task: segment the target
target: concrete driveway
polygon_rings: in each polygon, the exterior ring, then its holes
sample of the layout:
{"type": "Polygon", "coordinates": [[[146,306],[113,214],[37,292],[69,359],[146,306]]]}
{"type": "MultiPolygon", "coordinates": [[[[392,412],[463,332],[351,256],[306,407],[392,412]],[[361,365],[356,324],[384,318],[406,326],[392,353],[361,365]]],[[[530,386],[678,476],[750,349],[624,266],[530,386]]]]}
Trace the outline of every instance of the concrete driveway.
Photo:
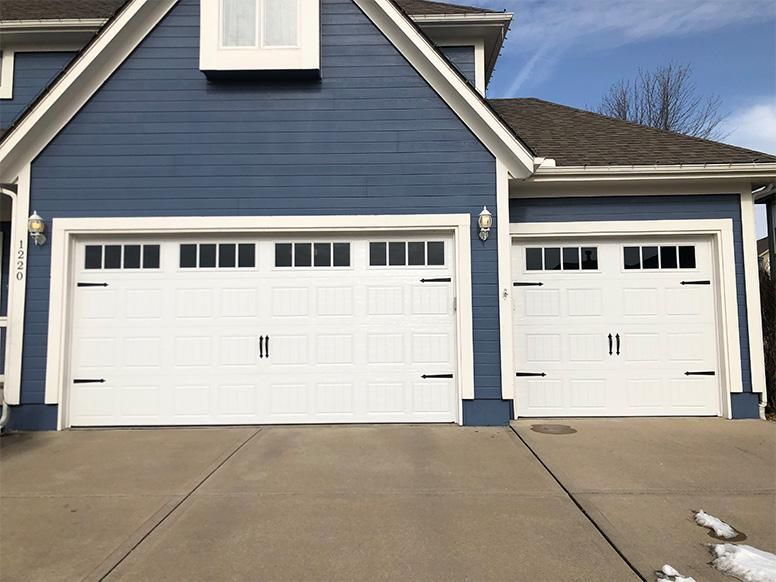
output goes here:
{"type": "Polygon", "coordinates": [[[748,537],[745,543],[776,554],[776,423],[760,421],[728,421],[721,419],[682,419],[578,419],[517,421],[513,427],[617,548],[646,580],[654,580],[654,571],[667,563],[700,581],[730,581],[709,566],[710,556],[706,543],[720,543],[692,521],[692,511],[702,509],[724,520],[748,537]],[[542,434],[541,424],[564,425],[578,432],[570,434],[542,434]]]}
{"type": "MultiPolygon", "coordinates": [[[[155,580],[524,580],[528,581],[635,580],[639,579],[510,428],[484,429],[436,426],[331,427],[79,431],[14,435],[0,439],[0,508],[3,524],[0,540],[0,576],[4,580],[155,580]]],[[[735,488],[727,497],[734,499],[742,493],[735,488]]]]}

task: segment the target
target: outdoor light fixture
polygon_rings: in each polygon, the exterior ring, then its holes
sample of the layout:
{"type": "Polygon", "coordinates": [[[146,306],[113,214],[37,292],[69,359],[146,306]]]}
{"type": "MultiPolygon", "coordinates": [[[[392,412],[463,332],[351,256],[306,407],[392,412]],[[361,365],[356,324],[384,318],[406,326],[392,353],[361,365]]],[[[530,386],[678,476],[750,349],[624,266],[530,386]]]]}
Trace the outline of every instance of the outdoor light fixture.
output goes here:
{"type": "Polygon", "coordinates": [[[28,231],[32,240],[36,246],[43,246],[47,240],[44,234],[45,228],[45,224],[41,216],[40,217],[35,210],[28,220],[28,231]]]}
{"type": "Polygon", "coordinates": [[[489,232],[492,226],[492,216],[485,205],[478,218],[478,225],[480,230],[479,234],[479,238],[483,241],[487,240],[489,236],[489,232]]]}

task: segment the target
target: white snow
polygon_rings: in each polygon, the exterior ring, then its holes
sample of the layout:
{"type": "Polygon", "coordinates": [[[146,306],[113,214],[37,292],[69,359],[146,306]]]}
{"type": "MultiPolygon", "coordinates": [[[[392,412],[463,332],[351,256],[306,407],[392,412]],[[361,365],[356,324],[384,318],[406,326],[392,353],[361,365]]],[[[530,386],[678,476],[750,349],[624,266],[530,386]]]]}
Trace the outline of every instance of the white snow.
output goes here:
{"type": "Polygon", "coordinates": [[[714,567],[723,573],[736,578],[744,582],[776,582],[776,555],[763,551],[747,545],[737,545],[726,543],[712,545],[711,549],[715,558],[712,563],[714,567]]]}
{"type": "Polygon", "coordinates": [[[675,582],[697,582],[694,578],[690,577],[686,577],[681,574],[674,568],[667,564],[662,567],[661,571],[657,573],[657,579],[662,581],[675,582]]]}
{"type": "Polygon", "coordinates": [[[720,538],[729,539],[735,538],[739,535],[737,531],[728,524],[713,516],[705,513],[702,509],[695,514],[695,520],[698,525],[705,527],[714,531],[715,535],[720,538]]]}

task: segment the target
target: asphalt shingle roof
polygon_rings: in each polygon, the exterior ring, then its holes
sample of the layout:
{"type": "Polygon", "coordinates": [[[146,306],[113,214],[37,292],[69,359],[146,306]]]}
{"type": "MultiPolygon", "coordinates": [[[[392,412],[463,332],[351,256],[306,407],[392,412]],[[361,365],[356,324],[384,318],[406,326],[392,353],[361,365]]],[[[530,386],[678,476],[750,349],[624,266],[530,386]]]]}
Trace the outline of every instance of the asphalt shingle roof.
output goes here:
{"type": "Polygon", "coordinates": [[[0,21],[31,20],[76,19],[110,18],[127,0],[0,0],[0,21]]]}
{"type": "Polygon", "coordinates": [[[776,156],[747,149],[652,128],[533,98],[490,99],[489,103],[538,156],[555,159],[557,166],[614,166],[731,163],[776,162],[776,156]]]}
{"type": "Polygon", "coordinates": [[[453,14],[470,14],[491,13],[498,12],[493,10],[477,7],[445,3],[426,0],[395,0],[398,5],[408,14],[413,15],[430,15],[453,14]]]}

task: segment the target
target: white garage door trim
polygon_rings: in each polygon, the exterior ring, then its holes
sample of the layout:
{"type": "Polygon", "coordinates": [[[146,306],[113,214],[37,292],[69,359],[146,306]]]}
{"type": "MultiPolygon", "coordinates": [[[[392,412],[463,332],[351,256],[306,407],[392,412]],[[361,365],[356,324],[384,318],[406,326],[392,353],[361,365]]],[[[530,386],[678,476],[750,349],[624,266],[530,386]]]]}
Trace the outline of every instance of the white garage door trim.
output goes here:
{"type": "MultiPolygon", "coordinates": [[[[722,404],[722,415],[731,418],[731,392],[743,392],[741,359],[734,248],[733,224],[731,219],[713,220],[606,221],[574,222],[553,222],[510,224],[510,233],[513,239],[524,240],[573,236],[588,238],[616,237],[704,235],[712,237],[712,250],[714,257],[714,280],[718,293],[717,304],[719,327],[720,386],[730,388],[719,397],[722,404]]],[[[514,370],[514,354],[506,354],[510,361],[514,370]]],[[[518,415],[518,407],[515,405],[515,419],[518,415]]]]}
{"type": "Polygon", "coordinates": [[[251,233],[266,235],[276,233],[309,233],[313,232],[346,233],[449,231],[453,236],[455,248],[455,282],[458,301],[456,313],[457,355],[456,385],[459,396],[458,424],[462,422],[462,399],[474,399],[472,282],[471,277],[471,217],[467,214],[442,215],[399,215],[286,217],[166,217],[92,218],[54,219],[52,229],[51,284],[50,291],[45,404],[58,404],[58,429],[69,428],[67,382],[70,357],[69,333],[72,316],[72,279],[75,243],[80,235],[166,235],[251,233]]]}

